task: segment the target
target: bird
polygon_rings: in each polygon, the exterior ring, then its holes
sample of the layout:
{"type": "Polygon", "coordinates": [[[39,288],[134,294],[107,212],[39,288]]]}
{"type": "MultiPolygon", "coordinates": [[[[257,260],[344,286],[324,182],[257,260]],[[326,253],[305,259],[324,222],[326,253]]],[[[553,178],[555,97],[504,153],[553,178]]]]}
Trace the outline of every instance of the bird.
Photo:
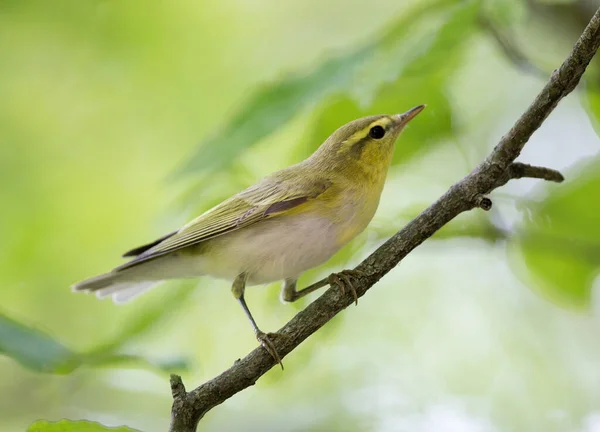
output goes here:
{"type": "Polygon", "coordinates": [[[180,228],[152,242],[130,250],[122,256],[132,259],[104,274],[86,279],[71,286],[74,292],[94,292],[100,298],[111,296],[116,303],[125,302],[166,280],[208,276],[232,281],[231,290],[249,320],[258,341],[282,367],[281,359],[273,343],[274,334],[261,331],[247,305],[244,294],[247,286],[283,281],[280,297],[285,302],[293,302],[330,283],[357,299],[352,279],[362,276],[356,270],[344,270],[306,288],[297,290],[297,280],[302,273],[327,261],[339,250],[367,227],[376,212],[398,137],[408,123],[424,109],[426,105],[419,105],[401,114],[368,116],[354,120],[338,128],[305,160],[269,175],[210,209],[180,228]]]}

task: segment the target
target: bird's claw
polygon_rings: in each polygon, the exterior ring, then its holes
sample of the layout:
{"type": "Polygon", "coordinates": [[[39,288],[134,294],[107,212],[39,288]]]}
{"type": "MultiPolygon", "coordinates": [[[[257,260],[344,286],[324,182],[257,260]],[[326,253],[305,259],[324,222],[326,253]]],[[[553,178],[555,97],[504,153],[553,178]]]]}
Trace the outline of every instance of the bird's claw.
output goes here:
{"type": "Polygon", "coordinates": [[[365,275],[363,272],[356,270],[343,270],[342,272],[336,273],[331,274],[328,278],[328,280],[331,285],[335,284],[339,287],[344,295],[347,287],[350,292],[353,295],[356,306],[358,303],[358,296],[352,279],[356,280],[365,275]]]}
{"type": "Polygon", "coordinates": [[[257,331],[256,336],[257,340],[259,341],[261,345],[273,358],[281,367],[282,371],[284,368],[281,359],[271,339],[278,338],[276,337],[287,336],[279,333],[265,333],[261,331],[257,331]]]}

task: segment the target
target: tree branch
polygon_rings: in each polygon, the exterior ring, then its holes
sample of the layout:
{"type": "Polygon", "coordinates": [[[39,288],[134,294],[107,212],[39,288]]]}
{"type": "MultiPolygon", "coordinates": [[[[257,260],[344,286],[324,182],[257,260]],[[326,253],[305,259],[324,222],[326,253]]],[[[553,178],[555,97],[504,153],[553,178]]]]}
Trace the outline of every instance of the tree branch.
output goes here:
{"type": "MultiPolygon", "coordinates": [[[[514,162],[529,139],[561,100],[575,88],[590,61],[600,45],[600,8],[593,17],[567,58],[558,70],[554,71],[549,80],[530,106],[498,144],[487,158],[468,175],[449,189],[444,195],[380,247],[355,268],[364,274],[355,284],[357,296],[362,296],[409,253],[446,224],[463,212],[479,207],[489,209],[492,202],[485,195],[514,178],[531,177],[560,182],[563,178],[561,174],[553,170],[514,162]]],[[[180,377],[173,375],[171,381],[173,397],[172,418],[170,430],[174,432],[195,432],[199,420],[211,409],[253,384],[277,363],[262,347],[258,347],[223,373],[191,391],[186,393],[180,377]]],[[[293,318],[277,332],[286,336],[274,340],[276,348],[282,358],[354,301],[351,293],[343,294],[338,288],[331,288],[293,318]]]]}

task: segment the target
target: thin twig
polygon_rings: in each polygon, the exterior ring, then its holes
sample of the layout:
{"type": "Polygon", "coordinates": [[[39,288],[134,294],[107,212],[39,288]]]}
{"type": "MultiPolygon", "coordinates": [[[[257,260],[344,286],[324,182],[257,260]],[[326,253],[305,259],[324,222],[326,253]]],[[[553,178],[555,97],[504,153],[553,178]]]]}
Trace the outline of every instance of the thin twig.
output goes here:
{"type": "Polygon", "coordinates": [[[560,182],[564,181],[564,178],[562,174],[556,170],[515,162],[509,167],[508,172],[511,179],[530,178],[542,179],[547,181],[560,182]]]}
{"type": "MultiPolygon", "coordinates": [[[[548,82],[530,106],[485,160],[468,175],[449,189],[444,195],[380,247],[355,269],[365,275],[357,280],[355,286],[358,297],[362,296],[407,255],[444,225],[463,212],[482,206],[489,207],[491,203],[486,195],[512,178],[531,177],[557,181],[561,180],[555,171],[514,162],[529,139],[561,100],[575,88],[590,61],[600,45],[600,10],[598,10],[575,45],[571,53],[558,70],[553,73],[548,82]]],[[[211,409],[253,384],[277,363],[263,348],[259,347],[221,374],[188,393],[174,392],[171,432],[191,432],[196,430],[197,423],[211,409]]],[[[275,340],[276,349],[282,358],[288,354],[307,338],[355,300],[350,293],[342,294],[339,289],[330,288],[321,296],[290,320],[279,332],[287,336],[275,340]]],[[[179,376],[172,379],[177,389],[183,388],[179,376]]]]}
{"type": "Polygon", "coordinates": [[[559,183],[564,181],[564,176],[558,171],[544,167],[534,166],[518,162],[514,162],[508,167],[496,182],[495,188],[501,187],[509,181],[513,179],[529,178],[542,179],[548,181],[557,182],[559,183]]]}

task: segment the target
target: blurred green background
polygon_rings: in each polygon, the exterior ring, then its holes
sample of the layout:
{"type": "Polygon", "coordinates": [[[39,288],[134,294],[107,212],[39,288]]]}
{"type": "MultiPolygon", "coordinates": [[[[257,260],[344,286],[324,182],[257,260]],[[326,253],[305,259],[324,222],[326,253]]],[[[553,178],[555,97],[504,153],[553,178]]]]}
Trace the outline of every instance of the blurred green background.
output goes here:
{"type": "MultiPolygon", "coordinates": [[[[257,345],[227,282],[203,279],[195,283],[169,283],[122,307],[69,291],[72,283],[120,264],[119,253],[162,235],[263,176],[307,157],[337,126],[362,115],[401,112],[424,102],[429,106],[400,138],[380,209],[369,229],[327,264],[300,279],[304,285],[335,270],[353,266],[481,161],[537,94],[554,68],[563,60],[600,2],[579,0],[411,0],[309,0],[284,2],[273,0],[138,1],[94,0],[0,0],[0,354],[0,431],[24,431],[34,420],[88,419],[110,426],[123,425],[149,432],[167,430],[171,400],[167,373],[180,372],[189,388],[215,376],[257,345]]],[[[528,144],[520,160],[562,170],[568,180],[560,185],[531,180],[513,182],[492,194],[494,209],[460,216],[402,262],[354,307],[349,308],[285,359],[286,370],[273,369],[254,386],[211,411],[201,423],[201,430],[474,432],[519,431],[600,431],[600,304],[595,294],[600,266],[600,69],[595,61],[577,91],[562,102],[528,144]]],[[[286,306],[278,301],[279,284],[249,290],[248,301],[263,330],[277,330],[312,299],[286,306]]]]}

